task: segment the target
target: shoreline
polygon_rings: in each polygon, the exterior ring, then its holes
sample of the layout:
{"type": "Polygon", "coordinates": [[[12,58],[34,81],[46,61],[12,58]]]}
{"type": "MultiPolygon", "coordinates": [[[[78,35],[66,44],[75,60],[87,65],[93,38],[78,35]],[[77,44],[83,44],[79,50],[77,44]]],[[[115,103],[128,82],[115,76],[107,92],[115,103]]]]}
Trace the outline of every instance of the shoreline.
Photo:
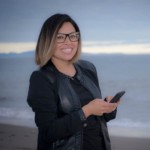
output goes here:
{"type": "MultiPolygon", "coordinates": [[[[0,123],[0,149],[3,150],[36,150],[37,138],[37,128],[31,127],[20,126],[16,125],[4,124],[0,123]]],[[[110,135],[112,150],[149,150],[150,148],[150,138],[138,137],[132,137],[116,136],[110,135]]]]}
{"type": "Polygon", "coordinates": [[[124,137],[120,136],[112,136],[110,135],[112,150],[150,150],[150,138],[140,137],[128,137],[122,136],[124,137]]]}

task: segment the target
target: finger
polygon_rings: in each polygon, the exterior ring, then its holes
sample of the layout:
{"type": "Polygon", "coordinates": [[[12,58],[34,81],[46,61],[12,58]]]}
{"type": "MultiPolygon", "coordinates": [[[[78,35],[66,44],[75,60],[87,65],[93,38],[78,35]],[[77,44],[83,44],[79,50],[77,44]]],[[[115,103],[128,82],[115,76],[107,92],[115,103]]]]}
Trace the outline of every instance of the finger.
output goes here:
{"type": "Polygon", "coordinates": [[[112,98],[112,96],[107,96],[106,98],[107,102],[110,102],[112,98]]]}
{"type": "Polygon", "coordinates": [[[117,104],[113,105],[112,109],[113,111],[117,108],[117,104]]]}

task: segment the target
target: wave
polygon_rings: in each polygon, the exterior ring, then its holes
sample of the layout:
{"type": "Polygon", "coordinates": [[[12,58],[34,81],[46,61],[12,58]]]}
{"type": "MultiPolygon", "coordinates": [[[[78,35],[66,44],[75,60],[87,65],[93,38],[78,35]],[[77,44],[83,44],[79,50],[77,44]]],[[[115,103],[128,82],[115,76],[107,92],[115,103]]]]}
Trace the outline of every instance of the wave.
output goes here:
{"type": "MultiPolygon", "coordinates": [[[[12,118],[17,119],[22,119],[29,120],[34,118],[34,114],[31,110],[27,109],[10,108],[9,108],[0,108],[0,117],[12,118]]],[[[150,121],[144,122],[143,121],[139,119],[138,121],[131,120],[130,118],[125,118],[123,119],[117,119],[113,120],[108,123],[111,126],[119,127],[132,128],[150,128],[150,121]]]]}
{"type": "Polygon", "coordinates": [[[143,123],[143,121],[139,119],[138,121],[132,120],[128,118],[123,118],[125,119],[118,119],[114,120],[109,123],[110,126],[122,127],[127,128],[144,128],[148,129],[149,128],[150,130],[150,121],[145,122],[145,120],[143,123]]]}
{"type": "MultiPolygon", "coordinates": [[[[121,136],[138,137],[145,137],[150,138],[150,122],[146,122],[146,123],[139,120],[140,121],[136,121],[136,122],[128,118],[124,119],[116,119],[108,123],[109,131],[111,135],[121,136]]],[[[7,108],[0,108],[0,123],[4,123],[14,125],[19,125],[23,126],[36,127],[35,125],[34,118],[34,113],[31,111],[27,109],[7,108]]]]}
{"type": "Polygon", "coordinates": [[[30,119],[34,118],[34,116],[33,112],[25,109],[24,110],[16,108],[12,109],[13,108],[0,108],[0,117],[14,118],[19,119],[30,119]]]}

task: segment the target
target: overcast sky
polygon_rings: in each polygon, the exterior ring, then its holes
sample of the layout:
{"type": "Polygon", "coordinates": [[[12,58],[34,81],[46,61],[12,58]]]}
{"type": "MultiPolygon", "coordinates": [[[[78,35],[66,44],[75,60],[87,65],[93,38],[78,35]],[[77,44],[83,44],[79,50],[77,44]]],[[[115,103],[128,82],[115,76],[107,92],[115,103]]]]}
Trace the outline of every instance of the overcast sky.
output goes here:
{"type": "Polygon", "coordinates": [[[133,43],[150,43],[150,0],[0,0],[0,43],[7,42],[36,42],[42,25],[46,18],[55,13],[66,13],[72,16],[79,26],[81,30],[82,37],[84,41],[94,41],[109,42],[116,41],[114,42],[133,43]]]}

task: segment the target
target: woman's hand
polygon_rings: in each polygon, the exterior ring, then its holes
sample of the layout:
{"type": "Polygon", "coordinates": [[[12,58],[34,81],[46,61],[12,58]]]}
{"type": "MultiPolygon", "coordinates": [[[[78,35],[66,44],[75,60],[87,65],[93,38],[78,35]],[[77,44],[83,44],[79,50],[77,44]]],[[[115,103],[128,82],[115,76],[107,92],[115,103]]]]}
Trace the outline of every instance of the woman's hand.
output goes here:
{"type": "Polygon", "coordinates": [[[82,107],[82,109],[86,117],[90,116],[91,115],[101,116],[102,115],[105,113],[110,113],[116,109],[118,104],[116,103],[109,103],[109,101],[113,98],[111,97],[107,97],[108,102],[107,102],[102,99],[95,99],[91,101],[86,105],[82,107]]]}

